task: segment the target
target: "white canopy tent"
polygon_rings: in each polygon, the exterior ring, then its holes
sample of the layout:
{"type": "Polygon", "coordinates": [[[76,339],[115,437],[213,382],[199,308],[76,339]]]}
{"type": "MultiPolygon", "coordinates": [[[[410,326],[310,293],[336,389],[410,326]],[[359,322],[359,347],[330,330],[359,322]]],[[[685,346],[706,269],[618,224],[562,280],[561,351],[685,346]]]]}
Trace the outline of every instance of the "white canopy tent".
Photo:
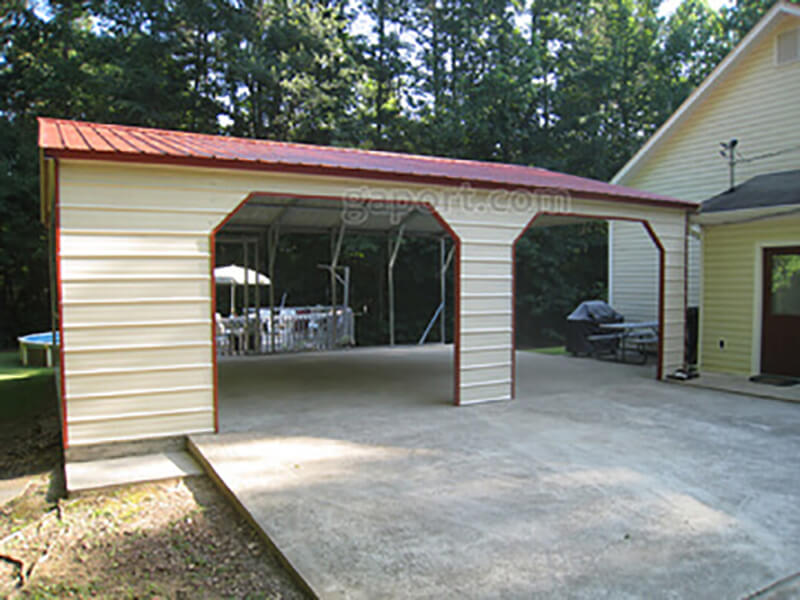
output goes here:
{"type": "Polygon", "coordinates": [[[233,312],[235,304],[235,286],[239,285],[243,286],[248,285],[260,285],[267,286],[272,285],[269,277],[255,270],[231,264],[226,266],[216,267],[214,270],[215,283],[219,285],[228,285],[230,289],[230,311],[233,312]]]}

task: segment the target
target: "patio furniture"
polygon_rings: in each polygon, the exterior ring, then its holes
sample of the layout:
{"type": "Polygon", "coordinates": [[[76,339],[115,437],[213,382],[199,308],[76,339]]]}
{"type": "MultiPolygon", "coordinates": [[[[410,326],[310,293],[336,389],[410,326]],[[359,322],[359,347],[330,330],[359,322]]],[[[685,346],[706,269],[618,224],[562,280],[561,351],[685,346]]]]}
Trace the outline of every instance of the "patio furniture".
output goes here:
{"type": "Polygon", "coordinates": [[[231,332],[225,318],[222,317],[220,313],[215,313],[215,331],[217,352],[222,356],[231,354],[232,347],[231,332]]]}
{"type": "Polygon", "coordinates": [[[641,360],[641,364],[646,363],[649,350],[658,343],[659,335],[658,329],[659,325],[658,321],[648,321],[644,322],[603,323],[599,327],[609,333],[590,336],[590,338],[604,338],[608,336],[615,336],[618,340],[618,347],[617,356],[622,362],[626,362],[626,355],[633,351],[641,360]]]}

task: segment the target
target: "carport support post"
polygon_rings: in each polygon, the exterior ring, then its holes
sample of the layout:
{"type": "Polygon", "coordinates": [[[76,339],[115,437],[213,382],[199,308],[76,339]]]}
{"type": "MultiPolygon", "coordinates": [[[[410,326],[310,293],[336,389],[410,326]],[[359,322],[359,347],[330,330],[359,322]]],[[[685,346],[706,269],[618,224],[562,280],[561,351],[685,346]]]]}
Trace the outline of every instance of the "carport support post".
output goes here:
{"type": "Polygon", "coordinates": [[[331,252],[332,256],[330,268],[331,300],[332,305],[331,309],[332,313],[330,332],[330,349],[335,348],[337,337],[337,283],[336,272],[346,226],[344,222],[342,222],[338,231],[338,237],[334,229],[332,232],[331,241],[331,252]]]}
{"type": "Polygon", "coordinates": [[[262,236],[258,236],[253,240],[254,247],[256,278],[255,284],[256,302],[256,352],[258,354],[263,353],[261,342],[262,338],[261,303],[261,284],[259,280],[259,276],[262,271],[263,260],[262,251],[262,236]]]}
{"type": "Polygon", "coordinates": [[[267,234],[268,270],[270,282],[269,288],[270,326],[270,353],[275,352],[276,338],[275,315],[275,264],[280,233],[279,226],[277,225],[269,228],[267,234]]]}
{"type": "Polygon", "coordinates": [[[246,239],[242,241],[243,255],[244,276],[243,299],[243,305],[242,309],[244,314],[245,334],[243,337],[243,342],[244,348],[239,350],[245,354],[249,354],[249,275],[249,260],[248,243],[246,239]]]}
{"type": "Polygon", "coordinates": [[[395,345],[395,301],[393,273],[398,251],[402,241],[404,230],[404,224],[397,231],[397,235],[395,240],[389,237],[388,242],[389,250],[388,273],[388,290],[389,320],[390,347],[395,345]]]}
{"type": "Polygon", "coordinates": [[[440,302],[441,306],[440,321],[440,335],[442,344],[446,344],[446,267],[446,242],[443,236],[440,240],[440,267],[439,271],[440,279],[440,302]]]}

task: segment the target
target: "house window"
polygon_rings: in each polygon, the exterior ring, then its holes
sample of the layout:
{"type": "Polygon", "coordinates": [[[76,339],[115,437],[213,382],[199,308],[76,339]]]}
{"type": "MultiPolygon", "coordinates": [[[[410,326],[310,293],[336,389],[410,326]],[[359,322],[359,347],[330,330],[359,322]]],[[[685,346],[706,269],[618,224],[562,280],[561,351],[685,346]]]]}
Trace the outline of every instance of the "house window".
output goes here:
{"type": "Polygon", "coordinates": [[[778,65],[786,64],[800,59],[800,28],[784,32],[778,35],[776,41],[776,61],[778,65]]]}

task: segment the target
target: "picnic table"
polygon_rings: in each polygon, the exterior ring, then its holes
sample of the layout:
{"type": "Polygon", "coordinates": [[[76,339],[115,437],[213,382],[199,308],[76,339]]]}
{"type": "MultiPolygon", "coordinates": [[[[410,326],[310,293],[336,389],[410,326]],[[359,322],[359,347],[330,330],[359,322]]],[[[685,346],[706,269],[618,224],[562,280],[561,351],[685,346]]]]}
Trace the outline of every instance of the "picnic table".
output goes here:
{"type": "Polygon", "coordinates": [[[600,328],[610,332],[588,336],[588,341],[598,342],[618,340],[619,344],[617,355],[623,363],[626,359],[626,353],[633,351],[641,358],[641,364],[645,363],[647,359],[647,351],[649,346],[658,342],[659,330],[659,321],[645,321],[641,322],[599,323],[600,328]]]}

